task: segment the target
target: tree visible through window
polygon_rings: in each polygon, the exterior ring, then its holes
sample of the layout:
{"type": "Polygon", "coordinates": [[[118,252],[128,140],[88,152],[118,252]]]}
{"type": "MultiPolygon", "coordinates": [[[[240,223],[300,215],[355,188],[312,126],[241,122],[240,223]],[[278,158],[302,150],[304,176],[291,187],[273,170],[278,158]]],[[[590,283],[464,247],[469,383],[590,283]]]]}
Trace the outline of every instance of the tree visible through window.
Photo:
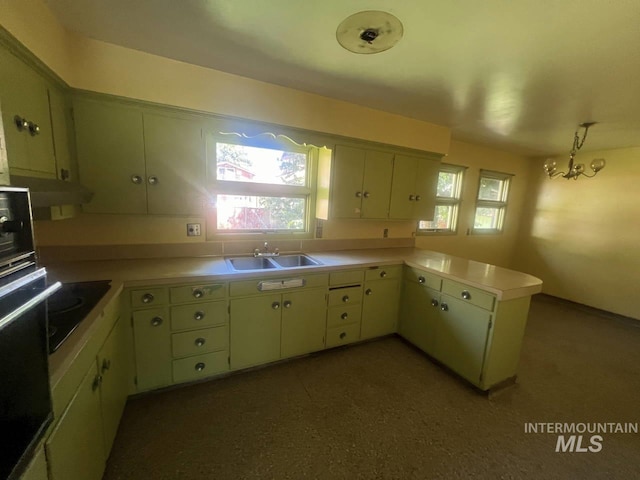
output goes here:
{"type": "Polygon", "coordinates": [[[462,187],[462,180],[464,167],[444,164],[441,168],[438,178],[434,219],[431,221],[420,221],[418,225],[418,233],[440,233],[455,232],[457,228],[457,220],[462,187]]]}
{"type": "Polygon", "coordinates": [[[497,233],[503,230],[504,223],[504,219],[507,203],[509,186],[511,175],[503,173],[481,170],[477,197],[473,231],[476,233],[497,233]]]}
{"type": "Polygon", "coordinates": [[[265,231],[304,231],[306,227],[308,197],[310,193],[308,177],[308,151],[283,150],[227,143],[216,142],[216,189],[217,230],[230,232],[265,231]]]}

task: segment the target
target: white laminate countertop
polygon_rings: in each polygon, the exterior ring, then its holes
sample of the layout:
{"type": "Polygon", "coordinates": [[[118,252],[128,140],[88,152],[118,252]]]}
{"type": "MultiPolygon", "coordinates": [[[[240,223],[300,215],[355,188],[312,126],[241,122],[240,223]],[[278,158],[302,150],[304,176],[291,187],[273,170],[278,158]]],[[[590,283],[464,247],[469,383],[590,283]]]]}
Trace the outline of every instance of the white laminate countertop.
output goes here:
{"type": "Polygon", "coordinates": [[[431,251],[412,248],[391,248],[387,249],[370,249],[322,252],[304,252],[323,265],[282,269],[255,270],[238,272],[231,269],[221,256],[173,258],[110,260],[71,262],[46,265],[50,279],[70,282],[109,279],[123,283],[125,287],[190,282],[224,280],[228,281],[267,277],[287,277],[330,270],[371,267],[403,263],[492,293],[501,301],[532,295],[542,290],[542,281],[534,276],[500,267],[431,251]]]}

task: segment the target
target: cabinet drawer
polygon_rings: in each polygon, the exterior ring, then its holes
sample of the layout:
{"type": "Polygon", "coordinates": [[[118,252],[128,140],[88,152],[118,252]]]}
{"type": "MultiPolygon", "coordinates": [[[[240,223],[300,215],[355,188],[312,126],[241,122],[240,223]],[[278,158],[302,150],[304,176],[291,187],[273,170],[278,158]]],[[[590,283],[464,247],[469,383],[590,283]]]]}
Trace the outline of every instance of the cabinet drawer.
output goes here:
{"type": "Polygon", "coordinates": [[[171,338],[173,358],[219,351],[228,348],[229,332],[229,327],[223,326],[172,334],[171,338]]]}
{"type": "Polygon", "coordinates": [[[207,301],[225,298],[227,294],[227,283],[212,283],[214,284],[193,285],[174,287],[169,289],[171,303],[182,303],[200,301],[207,301]]]}
{"type": "Polygon", "coordinates": [[[439,291],[441,290],[442,280],[439,276],[411,267],[407,267],[405,270],[405,279],[409,281],[421,284],[429,288],[439,291]]]}
{"type": "Polygon", "coordinates": [[[341,288],[329,291],[329,298],[328,305],[331,306],[351,304],[357,304],[361,302],[362,298],[362,287],[350,287],[346,288],[341,288]]]}
{"type": "Polygon", "coordinates": [[[356,323],[328,329],[327,330],[326,347],[332,347],[347,344],[359,340],[360,334],[360,324],[356,323]]]}
{"type": "Polygon", "coordinates": [[[195,380],[228,371],[229,367],[228,362],[228,351],[224,350],[218,352],[210,353],[182,359],[174,360],[172,365],[173,373],[173,379],[174,383],[178,383],[195,380]]]}
{"type": "Polygon", "coordinates": [[[230,285],[230,296],[243,296],[261,294],[271,294],[280,292],[284,293],[288,291],[297,291],[304,288],[327,286],[329,275],[325,274],[319,274],[317,275],[307,275],[300,277],[265,278],[236,282],[232,282],[230,285]],[[263,292],[258,289],[259,284],[264,281],[275,280],[290,280],[296,278],[302,278],[304,281],[304,287],[282,289],[263,292]]]}
{"type": "Polygon", "coordinates": [[[364,278],[364,270],[352,270],[350,271],[342,271],[330,273],[329,280],[329,284],[332,286],[339,285],[358,284],[363,282],[364,278]]]}
{"type": "Polygon", "coordinates": [[[353,323],[359,323],[361,319],[361,304],[355,305],[336,306],[329,308],[327,315],[327,327],[329,328],[336,327],[353,323]]]}
{"type": "Polygon", "coordinates": [[[151,288],[132,290],[131,293],[131,304],[132,308],[146,307],[147,306],[163,305],[168,303],[168,293],[167,289],[163,287],[151,288]]]}
{"type": "Polygon", "coordinates": [[[493,311],[495,300],[495,296],[485,291],[450,280],[444,278],[442,285],[442,292],[447,294],[455,298],[460,299],[489,311],[493,311]]]}
{"type": "Polygon", "coordinates": [[[180,330],[197,328],[228,323],[228,314],[227,301],[212,302],[191,305],[171,306],[171,326],[172,330],[180,330]]]}
{"type": "Polygon", "coordinates": [[[402,270],[402,265],[391,265],[367,270],[365,273],[365,281],[381,279],[389,279],[400,278],[402,270]]]}

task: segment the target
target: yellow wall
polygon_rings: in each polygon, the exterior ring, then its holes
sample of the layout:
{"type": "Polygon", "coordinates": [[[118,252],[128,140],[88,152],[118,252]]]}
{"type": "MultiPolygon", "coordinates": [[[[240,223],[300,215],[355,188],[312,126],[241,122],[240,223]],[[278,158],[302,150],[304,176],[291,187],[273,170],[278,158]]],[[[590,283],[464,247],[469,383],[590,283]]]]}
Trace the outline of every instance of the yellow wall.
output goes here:
{"type": "MultiPolygon", "coordinates": [[[[530,188],[527,196],[532,200],[523,213],[522,228],[512,264],[516,268],[537,276],[544,281],[543,291],[549,294],[630,317],[640,319],[640,300],[638,295],[640,282],[640,197],[638,183],[640,176],[640,147],[593,152],[581,152],[576,159],[587,164],[594,158],[606,158],[607,167],[593,179],[583,178],[576,181],[559,178],[549,180],[542,171],[543,158],[533,165],[530,188]]],[[[566,166],[567,156],[555,158],[559,166],[566,166]]]]}
{"type": "Polygon", "coordinates": [[[464,166],[468,167],[464,173],[462,199],[459,216],[459,226],[456,235],[423,235],[416,237],[416,247],[443,252],[448,254],[502,266],[509,268],[520,222],[520,212],[526,200],[526,191],[529,180],[530,160],[521,156],[490,148],[457,141],[452,141],[449,155],[443,159],[444,163],[464,166]],[[480,169],[485,169],[514,174],[511,181],[504,230],[500,235],[468,235],[467,230],[472,228],[475,214],[475,203],[478,187],[480,169]]]}

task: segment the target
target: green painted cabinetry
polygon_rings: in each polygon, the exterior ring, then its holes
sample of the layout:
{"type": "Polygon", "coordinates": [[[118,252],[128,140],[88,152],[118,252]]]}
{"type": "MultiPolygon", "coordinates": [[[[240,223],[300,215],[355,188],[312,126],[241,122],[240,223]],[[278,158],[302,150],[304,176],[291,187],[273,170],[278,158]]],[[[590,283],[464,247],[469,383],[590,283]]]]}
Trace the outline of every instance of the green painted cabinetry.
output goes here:
{"type": "Polygon", "coordinates": [[[322,350],[325,345],[326,311],[326,288],[316,288],[282,295],[282,305],[281,358],[294,356],[322,350]]]}
{"type": "Polygon", "coordinates": [[[394,159],[390,206],[389,207],[389,218],[396,219],[427,220],[433,219],[435,204],[437,182],[440,165],[439,157],[418,157],[396,154],[394,159]]]}
{"type": "Polygon", "coordinates": [[[400,288],[402,277],[402,264],[371,269],[365,272],[364,293],[362,311],[361,339],[368,339],[390,334],[395,332],[397,323],[400,297],[400,288]]]}
{"type": "Polygon", "coordinates": [[[434,354],[436,342],[436,329],[439,321],[440,279],[430,274],[405,266],[404,280],[402,288],[401,304],[398,329],[400,335],[430,355],[434,354]]]}
{"type": "Polygon", "coordinates": [[[205,196],[203,183],[205,171],[204,142],[200,122],[195,117],[149,112],[140,107],[117,102],[98,101],[79,97],[74,100],[74,110],[79,174],[81,182],[95,192],[94,199],[83,207],[87,213],[202,215],[205,196]]]}

